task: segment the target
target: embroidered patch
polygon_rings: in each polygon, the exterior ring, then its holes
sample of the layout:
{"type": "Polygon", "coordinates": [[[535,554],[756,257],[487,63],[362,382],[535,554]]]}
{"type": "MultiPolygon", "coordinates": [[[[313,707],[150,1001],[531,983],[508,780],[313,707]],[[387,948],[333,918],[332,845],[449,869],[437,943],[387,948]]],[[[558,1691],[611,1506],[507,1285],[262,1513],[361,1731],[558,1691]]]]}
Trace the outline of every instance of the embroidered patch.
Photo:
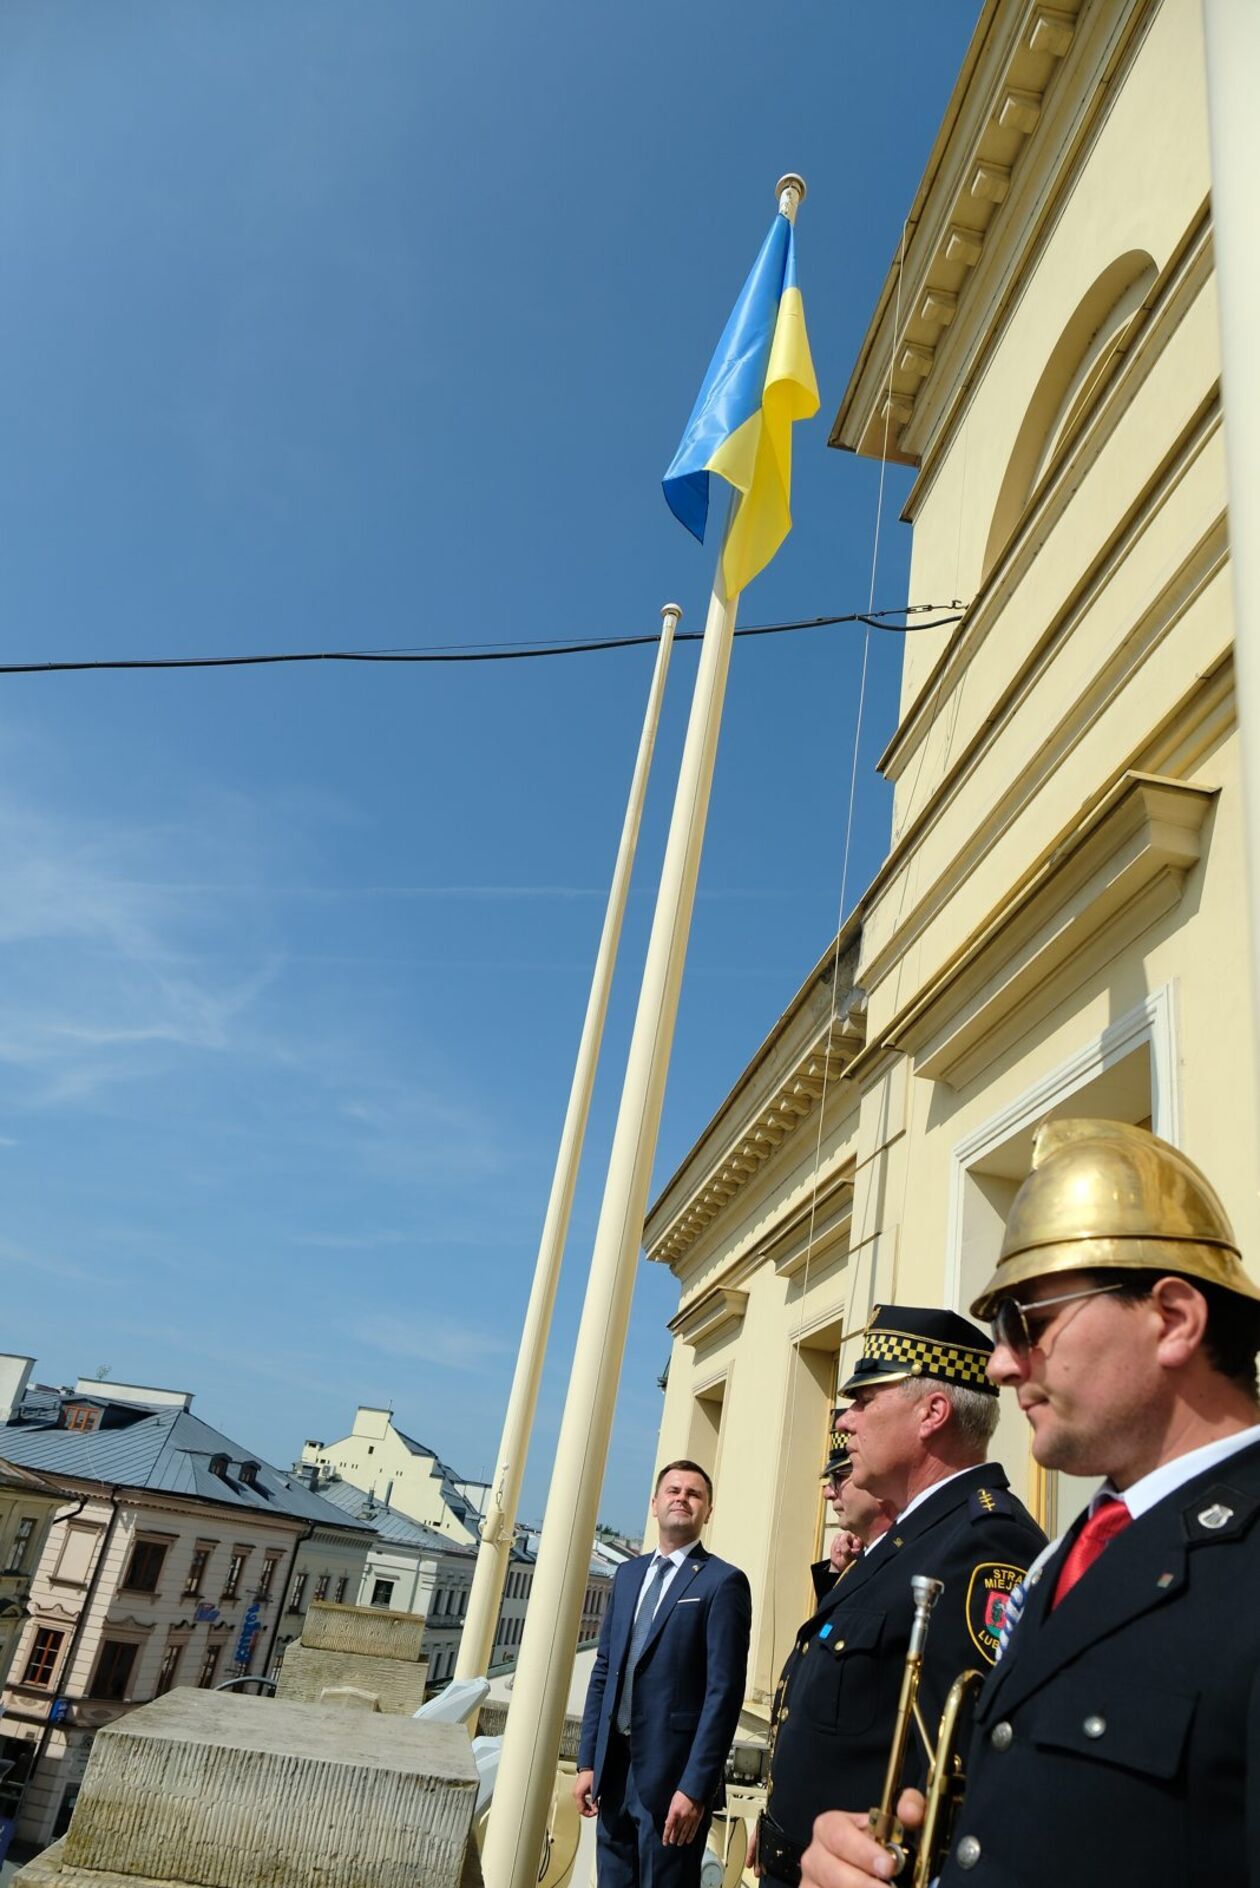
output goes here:
{"type": "Polygon", "coordinates": [[[996,1662],[1001,1634],[1005,1625],[1011,1596],[1018,1583],[1023,1580],[1026,1569],[1006,1563],[983,1562],[974,1568],[969,1584],[966,1609],[968,1631],[973,1643],[990,1665],[996,1662]]]}

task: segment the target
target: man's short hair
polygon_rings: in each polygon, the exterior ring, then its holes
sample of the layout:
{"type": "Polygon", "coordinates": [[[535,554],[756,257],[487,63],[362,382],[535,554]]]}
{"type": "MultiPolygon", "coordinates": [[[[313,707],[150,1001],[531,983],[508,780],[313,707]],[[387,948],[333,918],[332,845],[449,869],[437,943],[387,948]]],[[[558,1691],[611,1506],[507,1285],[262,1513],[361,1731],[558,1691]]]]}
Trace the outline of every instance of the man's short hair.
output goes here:
{"type": "Polygon", "coordinates": [[[713,1502],[713,1484],[709,1473],[697,1462],[687,1459],[679,1459],[668,1463],[659,1471],[654,1487],[654,1496],[659,1493],[662,1482],[667,1474],[674,1470],[686,1470],[699,1475],[704,1481],[711,1506],[713,1502]]]}
{"type": "Polygon", "coordinates": [[[1100,1284],[1107,1284],[1122,1302],[1138,1302],[1150,1296],[1156,1282],[1162,1277],[1180,1277],[1204,1297],[1208,1311],[1202,1349],[1213,1368],[1233,1385],[1244,1390],[1254,1401],[1260,1401],[1260,1386],[1257,1375],[1257,1354],[1260,1350],[1260,1303],[1220,1286],[1170,1270],[1098,1270],[1089,1274],[1100,1284]]]}
{"type": "Polygon", "coordinates": [[[956,1433],[967,1446],[985,1455],[996,1429],[999,1416],[998,1398],[965,1385],[944,1383],[931,1379],[919,1377],[905,1380],[899,1385],[904,1395],[917,1398],[927,1391],[941,1392],[951,1404],[956,1433]]]}

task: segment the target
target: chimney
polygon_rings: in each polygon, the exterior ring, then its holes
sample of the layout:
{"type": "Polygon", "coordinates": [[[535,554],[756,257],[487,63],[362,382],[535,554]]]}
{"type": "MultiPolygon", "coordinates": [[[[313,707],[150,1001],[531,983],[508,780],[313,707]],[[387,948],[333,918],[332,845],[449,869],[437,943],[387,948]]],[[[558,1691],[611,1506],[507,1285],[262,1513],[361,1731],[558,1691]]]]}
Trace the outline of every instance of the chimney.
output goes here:
{"type": "Polygon", "coordinates": [[[22,1402],[34,1364],[35,1358],[14,1354],[0,1353],[0,1425],[9,1422],[16,1413],[22,1402]]]}

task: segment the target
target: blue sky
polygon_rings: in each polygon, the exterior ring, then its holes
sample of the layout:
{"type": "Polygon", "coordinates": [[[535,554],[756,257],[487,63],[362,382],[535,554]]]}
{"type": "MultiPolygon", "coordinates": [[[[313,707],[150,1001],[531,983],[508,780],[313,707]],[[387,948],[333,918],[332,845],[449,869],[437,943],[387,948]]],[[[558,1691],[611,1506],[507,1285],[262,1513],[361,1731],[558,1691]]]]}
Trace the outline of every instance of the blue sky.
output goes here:
{"type": "MultiPolygon", "coordinates": [[[[0,617],[7,660],[408,646],[651,631],[668,597],[700,628],[713,560],[671,518],[658,488],[728,310],[772,216],[774,178],[799,167],[811,190],[798,224],[798,261],[824,408],[797,436],[796,532],[741,606],[745,623],[866,607],[879,469],[826,448],[828,430],[974,21],[971,5],[807,3],[435,5],[409,0],[11,0],[0,15],[0,617]]],[[[468,1475],[491,1468],[653,658],[646,650],[558,662],[453,668],[349,666],[0,678],[0,1255],[6,1280],[0,1346],[37,1354],[45,1381],[93,1372],[196,1389],[198,1412],[277,1462],[348,1429],[356,1402],[391,1400],[402,1423],[468,1475]]],[[[670,1173],[835,930],[862,635],[843,629],[737,644],[657,1165],[657,1184],[670,1173]]],[[[693,649],[676,655],[523,1506],[541,1514],[695,666],[693,649]]],[[[642,1521],[676,1282],[642,1268],[601,1513],[627,1527],[642,1521]]],[[[872,765],[893,726],[900,647],[882,636],[873,645],[849,903],[886,845],[889,801],[872,765]]],[[[905,473],[890,468],[875,602],[906,600],[905,473]]]]}

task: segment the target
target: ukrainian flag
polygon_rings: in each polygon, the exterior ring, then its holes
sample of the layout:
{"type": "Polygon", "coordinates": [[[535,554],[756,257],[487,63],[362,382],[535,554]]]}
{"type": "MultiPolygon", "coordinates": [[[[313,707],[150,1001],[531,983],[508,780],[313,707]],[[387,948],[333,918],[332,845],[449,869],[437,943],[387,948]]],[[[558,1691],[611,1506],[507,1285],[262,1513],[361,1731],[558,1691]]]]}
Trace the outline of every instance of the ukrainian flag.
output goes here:
{"type": "Polygon", "coordinates": [[[666,499],[677,518],[702,542],[707,521],[710,473],[718,474],[741,495],[722,553],[722,574],[728,597],[740,591],[769,563],[790,530],[791,431],[794,421],[810,417],[819,409],[819,399],[796,275],[793,224],[779,211],[723,333],[676,454],[663,482],[666,499]]]}

